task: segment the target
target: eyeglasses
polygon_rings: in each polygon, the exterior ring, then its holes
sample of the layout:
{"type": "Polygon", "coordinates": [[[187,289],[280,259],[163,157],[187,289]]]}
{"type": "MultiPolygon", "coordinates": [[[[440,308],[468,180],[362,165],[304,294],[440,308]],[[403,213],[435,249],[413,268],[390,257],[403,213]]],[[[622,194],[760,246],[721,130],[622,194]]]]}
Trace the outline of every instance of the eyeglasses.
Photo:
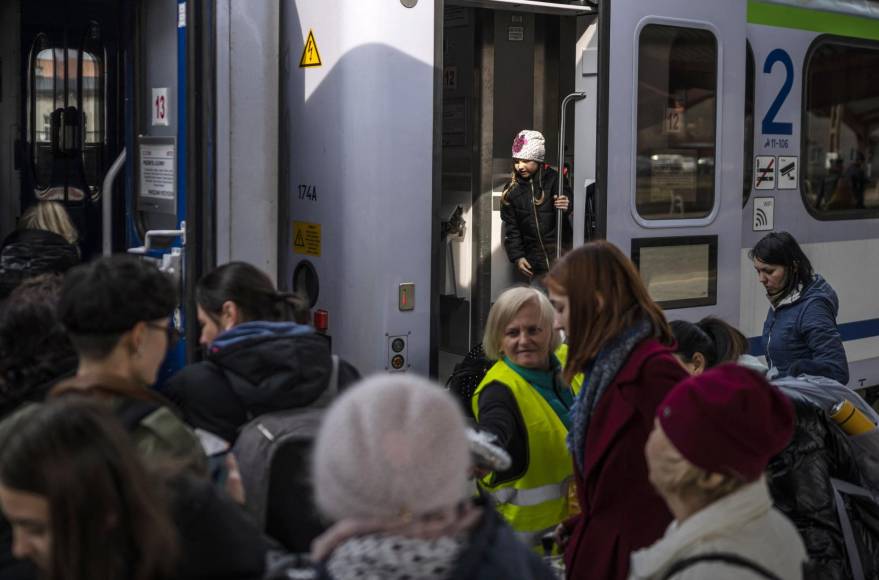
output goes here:
{"type": "Polygon", "coordinates": [[[168,343],[167,348],[170,349],[174,347],[181,338],[181,334],[175,325],[152,322],[144,322],[148,327],[165,332],[168,343]]]}

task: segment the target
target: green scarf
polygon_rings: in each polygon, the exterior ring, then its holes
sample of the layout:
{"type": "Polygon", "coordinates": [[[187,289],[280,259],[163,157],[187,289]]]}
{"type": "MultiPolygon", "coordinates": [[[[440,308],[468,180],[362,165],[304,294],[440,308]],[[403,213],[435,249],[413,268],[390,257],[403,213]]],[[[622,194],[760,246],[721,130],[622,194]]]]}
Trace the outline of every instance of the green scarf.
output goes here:
{"type": "Polygon", "coordinates": [[[545,370],[521,367],[512,362],[508,357],[504,356],[504,362],[535,389],[548,403],[568,430],[571,425],[570,410],[573,404],[574,397],[571,388],[557,379],[561,369],[561,363],[553,353],[550,358],[550,370],[545,370]]]}

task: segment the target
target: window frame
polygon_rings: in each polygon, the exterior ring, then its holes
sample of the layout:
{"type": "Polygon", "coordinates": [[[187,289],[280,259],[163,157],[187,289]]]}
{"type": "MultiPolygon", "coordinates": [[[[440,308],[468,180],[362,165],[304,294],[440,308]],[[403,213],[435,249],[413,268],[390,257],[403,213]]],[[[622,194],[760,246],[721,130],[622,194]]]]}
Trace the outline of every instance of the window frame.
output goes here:
{"type": "Polygon", "coordinates": [[[816,209],[807,200],[804,185],[806,174],[803,170],[806,165],[805,159],[809,157],[808,142],[808,124],[809,111],[807,100],[810,68],[814,55],[823,45],[831,44],[874,49],[879,56],[879,41],[831,34],[821,34],[814,38],[804,54],[802,65],[800,137],[800,149],[801,171],[798,187],[802,204],[809,215],[819,221],[847,221],[879,218],[879,205],[873,208],[863,209],[854,208],[850,209],[829,211],[816,209]]]}
{"type": "MultiPolygon", "coordinates": [[[[719,258],[718,254],[719,242],[719,235],[714,235],[631,238],[630,258],[641,276],[641,249],[646,248],[708,245],[708,295],[703,298],[688,298],[655,302],[664,310],[671,310],[709,306],[715,306],[718,302],[718,282],[719,272],[718,268],[719,258]]],[[[645,281],[644,286],[650,291],[645,281]]]]}
{"type": "Polygon", "coordinates": [[[642,19],[636,27],[633,37],[633,55],[636,62],[633,68],[632,87],[632,147],[629,173],[631,181],[629,201],[631,215],[637,224],[645,228],[652,229],[662,228],[699,227],[710,225],[716,220],[720,210],[720,173],[718,160],[723,158],[722,140],[719,138],[722,132],[724,79],[723,70],[723,47],[720,41],[721,34],[717,27],[706,21],[653,16],[649,16],[642,19]],[[639,213],[637,203],[638,114],[639,97],[640,41],[644,28],[651,25],[656,25],[679,28],[708,31],[713,37],[715,45],[715,122],[714,129],[715,163],[713,197],[713,204],[707,215],[697,218],[654,219],[646,218],[639,213]]]}
{"type": "Polygon", "coordinates": [[[756,133],[756,58],[750,41],[746,38],[746,63],[745,74],[746,78],[745,97],[745,110],[743,110],[743,121],[747,122],[747,108],[749,98],[751,102],[750,148],[747,137],[749,128],[745,127],[745,141],[742,161],[743,183],[743,195],[742,208],[746,207],[754,192],[754,168],[756,133]],[[749,178],[746,183],[744,176],[749,173],[749,178]],[[752,91],[748,92],[748,80],[752,91]],[[748,61],[753,65],[748,70],[748,61]]]}

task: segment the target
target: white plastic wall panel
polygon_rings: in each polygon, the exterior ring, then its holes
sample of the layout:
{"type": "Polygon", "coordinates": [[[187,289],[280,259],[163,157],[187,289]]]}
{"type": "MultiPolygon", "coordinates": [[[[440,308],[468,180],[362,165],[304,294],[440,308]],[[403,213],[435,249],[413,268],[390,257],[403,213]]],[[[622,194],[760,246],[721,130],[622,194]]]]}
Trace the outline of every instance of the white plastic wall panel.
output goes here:
{"type": "Polygon", "coordinates": [[[278,157],[279,122],[279,5],[275,2],[224,0],[217,5],[217,259],[218,263],[239,260],[250,262],[262,269],[274,279],[278,271],[278,157]]]}
{"type": "Polygon", "coordinates": [[[408,335],[409,370],[427,375],[429,368],[433,140],[435,8],[433,2],[421,0],[410,10],[397,1],[365,2],[358,0],[282,0],[282,28],[281,195],[286,195],[291,209],[284,238],[285,284],[289,286],[294,267],[302,258],[312,261],[320,278],[320,295],[316,306],[327,310],[334,349],[367,373],[386,369],[388,335],[408,335]],[[294,253],[293,221],[321,225],[320,256],[294,253]],[[320,67],[302,68],[298,65],[311,30],[322,62],[320,67]],[[415,283],[415,309],[405,312],[398,310],[398,285],[405,282],[415,283]],[[300,190],[315,193],[300,199],[300,190]]]}

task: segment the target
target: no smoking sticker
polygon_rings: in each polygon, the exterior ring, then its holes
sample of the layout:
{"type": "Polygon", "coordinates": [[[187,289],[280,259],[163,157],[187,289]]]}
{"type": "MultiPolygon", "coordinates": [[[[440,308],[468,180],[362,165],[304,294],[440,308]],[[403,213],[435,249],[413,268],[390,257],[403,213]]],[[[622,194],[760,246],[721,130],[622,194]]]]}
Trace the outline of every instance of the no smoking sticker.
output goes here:
{"type": "Polygon", "coordinates": [[[754,175],[754,188],[758,190],[775,189],[776,185],[776,179],[777,165],[775,156],[756,156],[754,175]]]}

